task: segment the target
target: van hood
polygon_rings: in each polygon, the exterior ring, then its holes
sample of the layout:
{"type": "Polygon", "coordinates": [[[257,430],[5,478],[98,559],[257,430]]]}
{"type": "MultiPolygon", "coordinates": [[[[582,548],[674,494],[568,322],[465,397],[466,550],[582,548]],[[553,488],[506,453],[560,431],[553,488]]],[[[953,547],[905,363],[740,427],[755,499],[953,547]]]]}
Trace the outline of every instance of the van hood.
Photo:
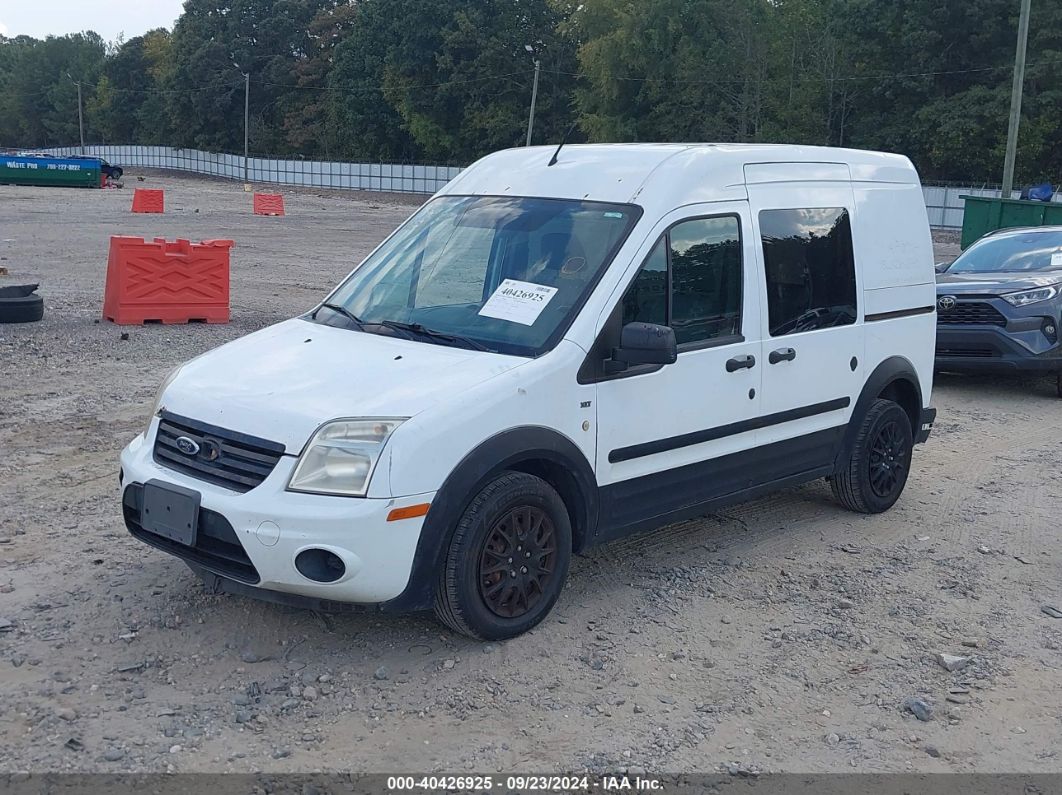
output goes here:
{"type": "Polygon", "coordinates": [[[959,295],[963,294],[1000,295],[1023,290],[1049,286],[1062,283],[1062,272],[1052,271],[1037,273],[995,272],[973,273],[942,273],[937,276],[937,294],[959,295]]]}
{"type": "Polygon", "coordinates": [[[186,363],[165,391],[160,406],[171,413],[284,444],[288,454],[298,454],[317,428],[331,419],[366,417],[411,417],[441,402],[458,399],[470,388],[526,363],[528,359],[383,336],[293,319],[245,336],[186,363]]]}

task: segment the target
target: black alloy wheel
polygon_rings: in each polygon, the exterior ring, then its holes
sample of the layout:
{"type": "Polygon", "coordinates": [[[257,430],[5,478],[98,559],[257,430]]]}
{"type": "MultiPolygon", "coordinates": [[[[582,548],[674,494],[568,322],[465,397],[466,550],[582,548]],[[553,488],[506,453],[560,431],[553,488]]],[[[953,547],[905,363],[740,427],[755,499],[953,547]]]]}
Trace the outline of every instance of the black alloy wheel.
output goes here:
{"type": "Polygon", "coordinates": [[[501,617],[510,619],[524,616],[537,605],[551,589],[551,583],[556,574],[557,552],[556,532],[552,521],[546,512],[536,506],[522,505],[509,511],[497,520],[488,533],[479,564],[479,580],[481,596],[491,611],[501,617]]]}
{"type": "Polygon", "coordinates": [[[896,421],[890,421],[881,425],[871,445],[869,463],[869,475],[871,487],[878,497],[888,499],[906,482],[909,457],[909,445],[896,421]]]}

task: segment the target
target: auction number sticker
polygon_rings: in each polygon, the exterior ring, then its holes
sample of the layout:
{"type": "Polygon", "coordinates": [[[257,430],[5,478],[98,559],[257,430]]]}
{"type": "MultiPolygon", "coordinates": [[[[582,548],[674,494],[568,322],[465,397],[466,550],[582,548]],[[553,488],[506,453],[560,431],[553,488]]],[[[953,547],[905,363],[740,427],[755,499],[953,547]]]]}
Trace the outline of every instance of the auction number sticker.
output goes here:
{"type": "Polygon", "coordinates": [[[1051,255],[1051,269],[1062,268],[1062,252],[1056,252],[1051,255]]]}
{"type": "Polygon", "coordinates": [[[541,313],[557,292],[557,288],[510,279],[506,279],[498,287],[479,311],[479,315],[508,321],[528,326],[533,325],[541,313]]]}

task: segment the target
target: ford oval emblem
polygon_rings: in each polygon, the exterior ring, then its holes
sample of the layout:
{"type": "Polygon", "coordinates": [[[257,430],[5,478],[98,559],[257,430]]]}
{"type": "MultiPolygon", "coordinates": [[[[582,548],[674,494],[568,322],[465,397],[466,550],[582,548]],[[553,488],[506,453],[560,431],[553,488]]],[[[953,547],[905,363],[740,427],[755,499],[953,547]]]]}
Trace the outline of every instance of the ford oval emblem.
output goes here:
{"type": "Polygon", "coordinates": [[[175,444],[178,450],[188,456],[194,456],[198,454],[200,450],[200,445],[194,440],[186,436],[180,436],[175,440],[175,444]]]}

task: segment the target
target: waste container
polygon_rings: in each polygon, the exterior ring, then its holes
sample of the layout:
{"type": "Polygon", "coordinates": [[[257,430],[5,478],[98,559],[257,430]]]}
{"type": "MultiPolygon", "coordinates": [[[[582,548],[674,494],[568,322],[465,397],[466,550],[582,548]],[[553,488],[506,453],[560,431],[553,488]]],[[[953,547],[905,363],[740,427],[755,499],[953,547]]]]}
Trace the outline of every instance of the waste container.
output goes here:
{"type": "Polygon", "coordinates": [[[965,203],[961,241],[961,248],[965,249],[988,232],[1003,228],[1024,227],[1062,224],[1062,203],[973,196],[961,196],[965,203]]]}
{"type": "Polygon", "coordinates": [[[0,155],[0,184],[71,187],[99,188],[101,184],[101,168],[99,160],[87,159],[71,159],[52,157],[40,157],[0,155]]]}

